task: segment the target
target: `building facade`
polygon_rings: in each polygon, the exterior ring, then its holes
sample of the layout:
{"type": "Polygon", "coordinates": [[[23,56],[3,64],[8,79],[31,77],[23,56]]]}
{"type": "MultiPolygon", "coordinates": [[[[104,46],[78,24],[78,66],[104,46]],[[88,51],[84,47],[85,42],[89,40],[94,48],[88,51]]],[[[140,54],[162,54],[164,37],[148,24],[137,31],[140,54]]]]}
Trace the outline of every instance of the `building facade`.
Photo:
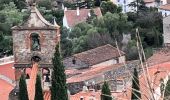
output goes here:
{"type": "Polygon", "coordinates": [[[126,61],[125,54],[123,51],[118,51],[118,49],[109,44],[102,46],[86,51],[85,51],[81,53],[75,54],[72,56],[64,59],[63,62],[67,69],[68,68],[77,68],[77,69],[93,67],[106,66],[112,65],[113,64],[122,63],[126,61]]]}
{"type": "MultiPolygon", "coordinates": [[[[12,90],[10,94],[15,94],[17,93],[12,93],[17,91],[19,86],[19,81],[21,74],[24,74],[28,80],[27,81],[29,80],[29,75],[30,75],[27,70],[31,70],[34,63],[34,62],[38,62],[38,64],[39,70],[38,68],[39,73],[41,73],[42,80],[46,82],[47,81],[45,80],[50,78],[47,77],[51,74],[52,66],[52,58],[54,54],[56,45],[57,45],[60,40],[60,25],[59,27],[56,23],[56,21],[54,25],[45,20],[36,7],[35,3],[31,6],[30,15],[27,21],[28,22],[26,22],[19,26],[15,26],[12,28],[13,42],[14,63],[15,73],[16,86],[14,90],[12,90]],[[44,76],[46,76],[46,79],[43,80],[44,76]],[[43,72],[45,71],[46,73],[43,72]]],[[[48,80],[49,83],[50,80],[48,80]]]]}

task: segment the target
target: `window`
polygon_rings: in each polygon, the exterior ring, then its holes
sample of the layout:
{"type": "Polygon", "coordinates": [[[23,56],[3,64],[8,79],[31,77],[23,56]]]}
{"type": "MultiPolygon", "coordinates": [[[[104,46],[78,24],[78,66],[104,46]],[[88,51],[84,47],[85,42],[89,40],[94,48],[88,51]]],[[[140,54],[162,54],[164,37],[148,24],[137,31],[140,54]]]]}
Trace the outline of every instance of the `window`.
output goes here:
{"type": "Polygon", "coordinates": [[[36,33],[32,33],[30,37],[31,43],[31,50],[34,51],[39,51],[40,49],[40,38],[38,34],[36,33]]]}
{"type": "Polygon", "coordinates": [[[72,60],[73,65],[74,64],[76,64],[76,61],[74,57],[72,60]]]}

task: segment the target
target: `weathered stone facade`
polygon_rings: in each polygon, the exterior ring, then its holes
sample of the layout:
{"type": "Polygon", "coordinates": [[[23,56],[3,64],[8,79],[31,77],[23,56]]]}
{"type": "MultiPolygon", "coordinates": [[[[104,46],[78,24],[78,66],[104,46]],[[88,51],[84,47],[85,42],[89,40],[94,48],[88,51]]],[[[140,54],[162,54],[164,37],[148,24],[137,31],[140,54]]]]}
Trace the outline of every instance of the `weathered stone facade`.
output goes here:
{"type": "MultiPolygon", "coordinates": [[[[60,40],[60,26],[58,26],[54,19],[54,25],[45,20],[38,10],[34,4],[32,7],[31,5],[31,13],[27,21],[28,22],[26,22],[19,26],[15,26],[12,28],[13,42],[14,63],[15,71],[16,88],[12,90],[9,96],[9,100],[17,100],[14,98],[17,98],[17,93],[15,90],[19,88],[19,80],[22,73],[25,73],[26,75],[26,70],[27,68],[31,68],[33,63],[36,62],[38,62],[39,66],[39,72],[41,73],[42,77],[46,75],[50,77],[52,65],[52,58],[54,54],[56,45],[60,40]],[[46,73],[43,73],[43,70],[47,70],[46,73]]],[[[43,81],[45,80],[44,78],[43,81]]]]}
{"type": "Polygon", "coordinates": [[[166,46],[170,46],[170,16],[166,16],[168,17],[163,18],[163,31],[164,33],[163,32],[164,44],[166,46]]]}
{"type": "Polygon", "coordinates": [[[38,10],[34,4],[32,7],[31,5],[31,13],[27,21],[28,22],[26,22],[19,26],[15,26],[12,28],[13,42],[13,43],[14,63],[16,79],[17,80],[19,79],[20,75],[23,71],[22,72],[20,71],[24,69],[22,68],[26,68],[31,67],[32,63],[32,60],[36,58],[35,57],[39,59],[39,67],[48,68],[52,67],[52,58],[55,51],[55,47],[56,45],[60,40],[60,26],[58,26],[54,19],[54,25],[45,20],[38,10]],[[36,34],[36,38],[35,36],[36,34]]]}
{"type": "Polygon", "coordinates": [[[73,83],[69,83],[68,85],[69,91],[70,89],[71,94],[74,94],[79,92],[82,91],[83,87],[83,85],[87,85],[88,82],[88,85],[92,85],[97,86],[97,85],[102,86],[102,85],[104,81],[104,80],[109,81],[109,85],[113,91],[118,87],[117,84],[117,77],[126,76],[130,75],[129,74],[129,70],[132,74],[133,73],[133,69],[136,68],[139,70],[139,61],[133,61],[129,63],[127,63],[126,67],[123,65],[115,69],[108,71],[105,72],[95,76],[96,77],[91,78],[87,80],[84,80],[79,82],[73,83]]]}
{"type": "Polygon", "coordinates": [[[88,50],[80,53],[75,54],[70,57],[64,59],[63,62],[67,69],[68,68],[74,68],[79,69],[83,68],[94,67],[107,66],[119,63],[122,63],[126,61],[125,54],[123,51],[120,51],[120,56],[118,50],[116,50],[118,49],[109,44],[106,45],[100,46],[93,49],[88,50]]]}
{"type": "MultiPolygon", "coordinates": [[[[21,64],[31,64],[31,59],[33,56],[37,56],[41,58],[40,63],[39,61],[40,66],[42,64],[51,64],[51,61],[53,54],[54,53],[57,40],[56,30],[13,30],[13,46],[15,61],[15,67],[20,67],[20,65],[21,64]],[[33,33],[37,33],[40,37],[40,42],[41,50],[39,51],[32,51],[30,45],[31,47],[31,43],[30,34],[33,33]]],[[[27,67],[25,66],[21,66],[22,67],[27,67]]]]}

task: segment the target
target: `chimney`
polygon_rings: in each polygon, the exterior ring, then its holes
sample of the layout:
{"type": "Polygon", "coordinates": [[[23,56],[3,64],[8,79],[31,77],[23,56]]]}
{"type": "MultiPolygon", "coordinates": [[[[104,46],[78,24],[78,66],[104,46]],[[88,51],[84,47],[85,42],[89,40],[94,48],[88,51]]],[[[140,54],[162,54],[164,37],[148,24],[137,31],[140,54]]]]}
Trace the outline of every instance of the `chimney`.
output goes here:
{"type": "Polygon", "coordinates": [[[89,11],[88,16],[89,17],[91,17],[91,13],[89,11]]]}
{"type": "Polygon", "coordinates": [[[82,96],[81,95],[80,100],[84,100],[84,97],[82,96]]]}
{"type": "Polygon", "coordinates": [[[66,8],[65,6],[64,11],[67,11],[67,7],[66,8]]]}
{"type": "Polygon", "coordinates": [[[83,92],[87,92],[88,90],[87,86],[83,86],[83,92]]]}
{"type": "Polygon", "coordinates": [[[78,17],[80,15],[80,11],[78,6],[77,8],[77,15],[78,17]]]}

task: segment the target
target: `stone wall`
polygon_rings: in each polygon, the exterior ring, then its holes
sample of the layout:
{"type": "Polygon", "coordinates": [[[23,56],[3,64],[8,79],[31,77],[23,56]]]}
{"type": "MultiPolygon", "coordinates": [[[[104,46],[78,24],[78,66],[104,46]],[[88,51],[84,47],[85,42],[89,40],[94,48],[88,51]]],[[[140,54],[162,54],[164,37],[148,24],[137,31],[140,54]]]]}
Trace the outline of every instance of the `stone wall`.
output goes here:
{"type": "Polygon", "coordinates": [[[92,79],[85,80],[81,82],[73,83],[68,84],[69,89],[72,95],[73,94],[74,94],[80,91],[82,91],[83,87],[83,85],[98,85],[98,83],[101,87],[102,85],[105,80],[108,81],[109,81],[109,85],[111,86],[111,90],[114,91],[117,87],[117,82],[114,80],[117,80],[118,77],[129,76],[129,72],[131,72],[133,75],[133,69],[136,68],[139,70],[139,61],[137,60],[133,61],[132,61],[128,63],[127,62],[126,68],[123,64],[123,66],[120,66],[115,69],[105,72],[95,76],[96,77],[90,78],[92,79]]]}
{"type": "Polygon", "coordinates": [[[81,68],[85,68],[89,67],[89,65],[82,61],[73,57],[67,57],[69,58],[65,58],[63,61],[64,66],[66,66],[66,68],[77,68],[77,69],[81,68]],[[75,63],[73,63],[73,60],[75,60],[75,63]]]}
{"type": "Polygon", "coordinates": [[[31,58],[34,56],[39,56],[41,59],[40,64],[50,64],[52,63],[52,59],[55,49],[56,44],[59,39],[57,36],[56,30],[13,30],[13,49],[15,61],[15,64],[30,64],[31,62],[31,58]],[[41,50],[39,51],[32,51],[31,48],[31,41],[30,37],[31,33],[37,33],[39,35],[40,39],[40,44],[41,50]]]}
{"type": "MultiPolygon", "coordinates": [[[[165,32],[163,33],[164,43],[166,47],[166,44],[170,44],[170,16],[163,18],[163,31],[165,32]]],[[[168,46],[168,45],[167,46],[168,46]]]]}

